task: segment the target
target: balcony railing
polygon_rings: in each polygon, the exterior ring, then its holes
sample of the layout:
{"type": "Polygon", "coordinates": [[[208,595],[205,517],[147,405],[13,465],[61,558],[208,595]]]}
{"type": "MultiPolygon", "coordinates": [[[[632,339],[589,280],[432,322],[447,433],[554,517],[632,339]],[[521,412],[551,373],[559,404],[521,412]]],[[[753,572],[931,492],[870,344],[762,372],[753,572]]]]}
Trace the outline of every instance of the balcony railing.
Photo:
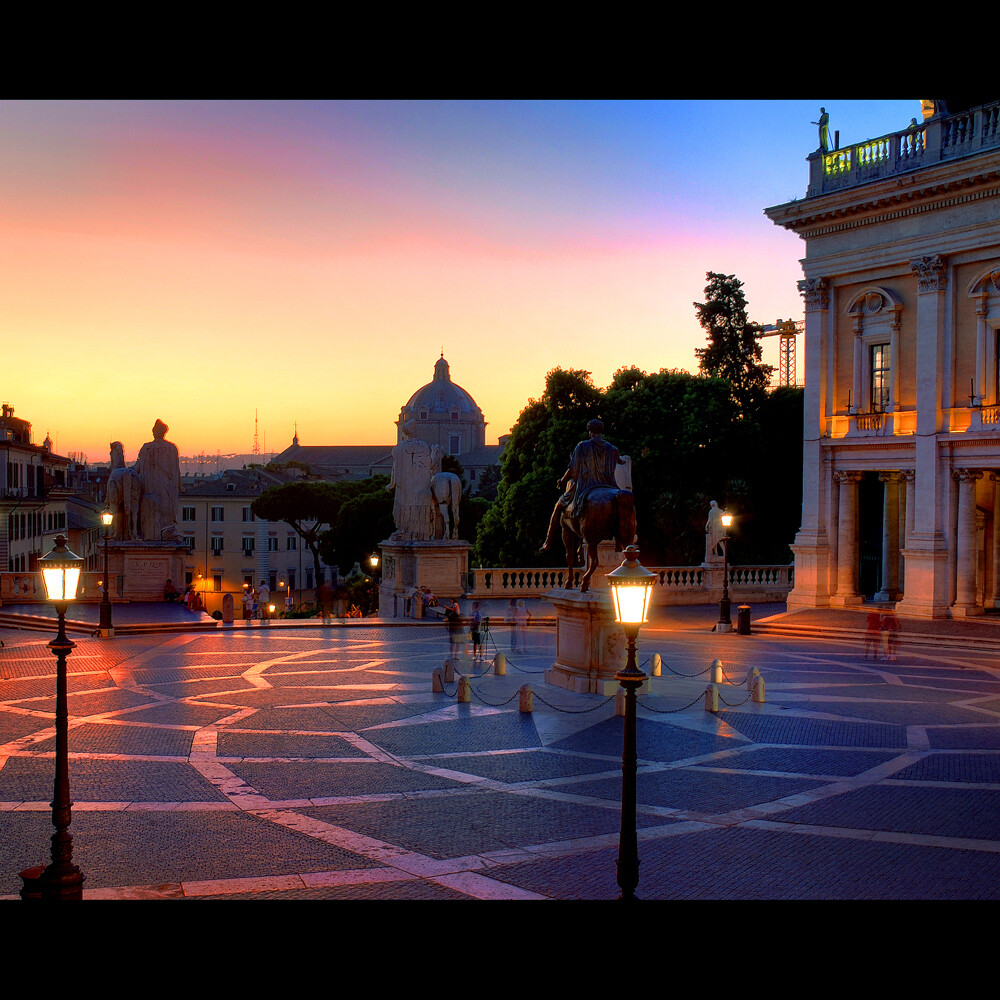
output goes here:
{"type": "Polygon", "coordinates": [[[821,152],[812,155],[808,196],[814,196],[857,185],[1000,146],[1000,102],[995,102],[944,118],[931,118],[917,125],[876,138],[862,141],[837,150],[821,152]]]}

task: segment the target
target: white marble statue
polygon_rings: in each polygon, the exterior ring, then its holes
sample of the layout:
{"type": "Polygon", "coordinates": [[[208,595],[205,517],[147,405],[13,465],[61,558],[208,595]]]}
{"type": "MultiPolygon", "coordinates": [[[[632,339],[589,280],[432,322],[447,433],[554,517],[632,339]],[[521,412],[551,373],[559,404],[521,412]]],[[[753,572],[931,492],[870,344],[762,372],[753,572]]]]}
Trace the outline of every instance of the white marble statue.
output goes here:
{"type": "Polygon", "coordinates": [[[433,468],[431,448],[427,443],[415,437],[417,426],[415,420],[409,420],[402,426],[402,439],[393,449],[392,475],[386,490],[395,489],[393,512],[396,529],[391,539],[428,540],[432,537],[435,506],[431,491],[433,468]]]}
{"type": "Polygon", "coordinates": [[[715,500],[711,500],[708,518],[705,526],[706,536],[706,560],[720,555],[718,548],[725,533],[725,528],[722,521],[722,511],[715,500]]]}
{"type": "Polygon", "coordinates": [[[157,418],[152,430],[154,440],[143,445],[139,452],[136,466],[142,486],[141,518],[141,531],[143,540],[181,540],[176,523],[178,499],[180,492],[180,473],[179,454],[176,446],[164,438],[169,427],[157,418]]]}

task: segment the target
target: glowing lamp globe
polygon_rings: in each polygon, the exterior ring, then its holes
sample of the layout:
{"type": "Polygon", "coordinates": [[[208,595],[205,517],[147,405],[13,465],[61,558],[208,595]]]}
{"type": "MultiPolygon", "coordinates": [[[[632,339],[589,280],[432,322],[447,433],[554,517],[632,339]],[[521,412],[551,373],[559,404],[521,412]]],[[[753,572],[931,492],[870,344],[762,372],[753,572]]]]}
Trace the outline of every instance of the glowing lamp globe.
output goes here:
{"type": "Polygon", "coordinates": [[[76,598],[82,567],[85,560],[66,548],[66,537],[60,534],[55,541],[55,546],[50,553],[39,558],[38,563],[41,570],[48,601],[53,602],[62,602],[71,601],[76,598]]]}
{"type": "Polygon", "coordinates": [[[109,509],[105,509],[101,514],[101,520],[106,529],[110,527],[114,519],[114,515],[109,509]]]}
{"type": "Polygon", "coordinates": [[[638,626],[647,621],[654,583],[658,576],[643,567],[638,560],[638,549],[633,545],[629,545],[624,552],[625,559],[619,567],[607,574],[613,601],[616,621],[620,624],[638,626]]]}

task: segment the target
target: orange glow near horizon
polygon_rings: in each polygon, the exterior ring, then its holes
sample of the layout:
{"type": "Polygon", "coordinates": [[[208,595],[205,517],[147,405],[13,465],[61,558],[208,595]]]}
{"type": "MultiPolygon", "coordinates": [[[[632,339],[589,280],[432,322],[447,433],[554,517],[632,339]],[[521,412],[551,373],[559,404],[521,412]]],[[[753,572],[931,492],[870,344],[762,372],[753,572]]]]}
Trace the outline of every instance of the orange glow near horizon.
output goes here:
{"type": "MultiPolygon", "coordinates": [[[[619,367],[697,369],[694,350],[705,342],[692,303],[703,300],[706,271],[736,274],[744,283],[752,318],[763,324],[802,316],[798,238],[770,224],[761,209],[804,194],[811,113],[803,102],[746,102],[747,132],[745,156],[726,156],[697,138],[730,121],[733,105],[713,102],[0,102],[5,198],[0,205],[0,309],[5,333],[0,394],[32,428],[35,444],[50,434],[55,451],[105,463],[110,441],[120,440],[131,463],[159,417],[183,456],[251,453],[256,411],[263,450],[275,454],[290,445],[295,425],[302,445],[393,444],[400,407],[429,380],[442,347],[454,381],[470,392],[486,415],[488,444],[507,432],[554,366],[587,370],[604,387],[619,367]]],[[[765,361],[777,365],[777,338],[764,341],[765,361]]]]}

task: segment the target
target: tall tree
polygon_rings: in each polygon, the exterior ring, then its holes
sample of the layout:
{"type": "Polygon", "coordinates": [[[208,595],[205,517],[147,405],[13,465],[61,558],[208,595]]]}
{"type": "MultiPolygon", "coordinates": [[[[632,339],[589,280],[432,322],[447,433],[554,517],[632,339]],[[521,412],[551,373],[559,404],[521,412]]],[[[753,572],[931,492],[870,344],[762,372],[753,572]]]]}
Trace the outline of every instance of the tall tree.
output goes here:
{"type": "Polygon", "coordinates": [[[341,483],[296,481],[269,488],[253,501],[251,507],[255,516],[271,521],[283,521],[291,526],[299,535],[313,556],[318,602],[318,590],[322,576],[319,547],[320,536],[337,518],[347,495],[341,483]]]}
{"type": "Polygon", "coordinates": [[[773,367],[762,363],[761,326],[749,320],[747,300],[742,290],[744,284],[734,276],[708,272],[704,303],[694,303],[699,322],[707,334],[708,346],[695,350],[701,372],[706,375],[727,380],[732,388],[732,394],[742,417],[754,417],[763,401],[773,367]]]}

